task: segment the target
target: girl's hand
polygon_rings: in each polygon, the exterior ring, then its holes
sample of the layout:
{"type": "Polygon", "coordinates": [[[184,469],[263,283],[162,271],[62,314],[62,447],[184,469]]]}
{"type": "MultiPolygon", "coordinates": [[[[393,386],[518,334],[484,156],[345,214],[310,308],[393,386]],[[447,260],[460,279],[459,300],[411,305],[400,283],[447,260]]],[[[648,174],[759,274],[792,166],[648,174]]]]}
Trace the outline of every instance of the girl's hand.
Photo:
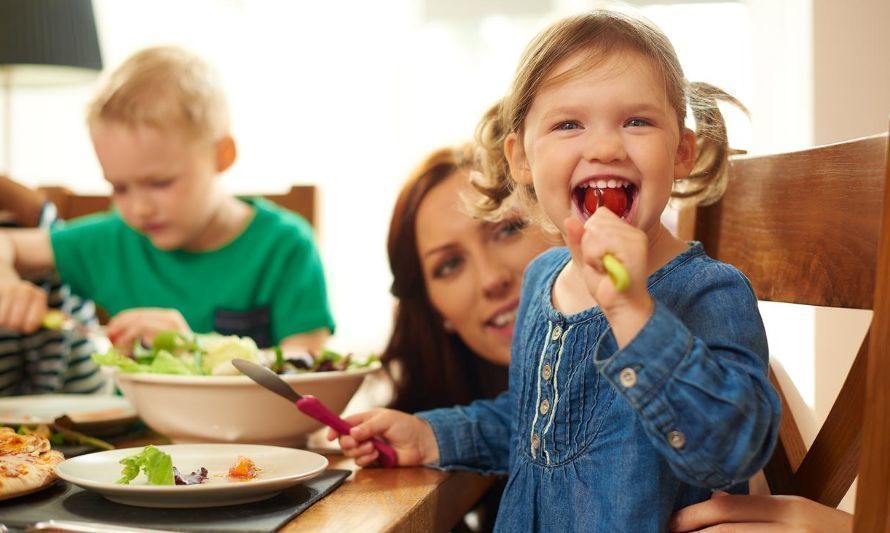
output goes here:
{"type": "Polygon", "coordinates": [[[773,532],[800,531],[832,533],[852,532],[853,520],[852,515],[801,497],[793,496],[732,495],[721,492],[715,492],[709,501],[699,503],[682,509],[675,514],[670,523],[671,531],[678,532],[700,531],[713,532],[761,532],[766,533],[773,532]]]}
{"type": "Polygon", "coordinates": [[[438,461],[438,448],[434,434],[430,426],[425,420],[409,414],[389,409],[374,409],[369,411],[350,416],[344,419],[353,426],[349,435],[339,435],[332,429],[328,429],[327,440],[332,441],[339,437],[339,442],[345,456],[353,458],[358,466],[366,466],[376,461],[379,455],[370,439],[375,436],[381,438],[391,445],[397,456],[399,466],[412,466],[435,463],[438,461]]]}
{"type": "Polygon", "coordinates": [[[645,233],[622,220],[608,209],[598,209],[583,223],[575,217],[569,217],[564,222],[567,245],[591,296],[601,308],[612,326],[619,346],[623,346],[633,338],[652,314],[653,302],[647,288],[648,268],[648,240],[645,233]],[[603,256],[607,253],[611,254],[621,262],[627,270],[630,278],[629,287],[619,292],[608,276],[603,265],[603,256]]]}
{"type": "Polygon", "coordinates": [[[110,341],[118,348],[128,353],[132,350],[134,343],[141,340],[151,344],[158,333],[164,331],[176,331],[182,333],[191,333],[189,326],[179,311],[174,309],[144,308],[135,308],[117,314],[108,323],[106,331],[110,341]]]}
{"type": "Polygon", "coordinates": [[[28,334],[35,332],[40,328],[43,317],[47,311],[47,293],[39,287],[27,281],[15,278],[5,278],[0,281],[0,328],[28,334]]]}

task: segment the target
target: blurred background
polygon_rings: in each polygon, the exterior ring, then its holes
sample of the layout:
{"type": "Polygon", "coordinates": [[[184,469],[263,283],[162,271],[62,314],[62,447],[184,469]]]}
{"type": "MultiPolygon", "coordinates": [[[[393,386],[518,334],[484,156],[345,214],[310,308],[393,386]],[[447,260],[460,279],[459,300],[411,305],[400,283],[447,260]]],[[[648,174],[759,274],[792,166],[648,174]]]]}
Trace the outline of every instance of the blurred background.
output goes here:
{"type": "MultiPolygon", "coordinates": [[[[282,193],[292,184],[315,184],[320,192],[317,232],[338,327],[332,348],[363,353],[381,350],[389,333],[392,303],[385,242],[388,219],[398,188],[415,164],[431,149],[471,138],[477,118],[506,90],[524,45],[540,30],[559,17],[616,3],[591,0],[423,0],[292,2],[266,0],[93,0],[103,62],[109,70],[143,46],[178,44],[202,54],[219,69],[228,89],[240,159],[223,179],[233,193],[282,193]]],[[[890,3],[886,0],[762,0],[670,2],[653,0],[621,3],[624,8],[636,9],[662,27],[675,45],[688,78],[722,86],[751,109],[751,120],[740,114],[729,116],[732,145],[756,153],[793,150],[887,131],[890,102],[890,3]]],[[[0,160],[0,170],[29,185],[63,185],[79,193],[108,193],[84,125],[84,110],[95,80],[60,86],[1,85],[7,103],[0,111],[0,122],[7,124],[0,145],[9,147],[0,160]]],[[[865,331],[868,317],[847,317],[765,307],[773,354],[794,372],[799,401],[821,417],[838,390],[853,356],[817,372],[815,345],[836,338],[830,327],[865,331]]],[[[808,440],[817,426],[801,428],[808,440]]]]}

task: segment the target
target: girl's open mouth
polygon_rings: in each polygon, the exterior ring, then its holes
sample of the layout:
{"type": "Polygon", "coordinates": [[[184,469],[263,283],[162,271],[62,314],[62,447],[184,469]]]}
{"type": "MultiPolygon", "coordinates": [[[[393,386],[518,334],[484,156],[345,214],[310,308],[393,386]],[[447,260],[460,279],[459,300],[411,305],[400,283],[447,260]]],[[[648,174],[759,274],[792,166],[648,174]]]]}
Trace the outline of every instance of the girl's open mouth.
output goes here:
{"type": "Polygon", "coordinates": [[[579,185],[574,189],[572,194],[574,202],[582,216],[585,220],[591,216],[599,206],[604,206],[624,220],[629,215],[637,192],[637,186],[632,183],[621,178],[601,178],[588,181],[579,185]]]}

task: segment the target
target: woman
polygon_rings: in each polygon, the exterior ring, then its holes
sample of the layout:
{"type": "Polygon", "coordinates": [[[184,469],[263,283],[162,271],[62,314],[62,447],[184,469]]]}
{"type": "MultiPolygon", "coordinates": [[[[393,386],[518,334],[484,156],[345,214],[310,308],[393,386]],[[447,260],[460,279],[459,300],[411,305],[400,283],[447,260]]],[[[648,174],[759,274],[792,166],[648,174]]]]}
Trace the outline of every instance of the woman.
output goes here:
{"type": "Polygon", "coordinates": [[[457,149],[445,148],[434,151],[412,173],[398,197],[392,217],[388,240],[388,252],[393,278],[392,293],[398,299],[392,335],[381,358],[394,383],[395,395],[391,407],[410,412],[471,402],[475,399],[492,397],[506,389],[511,337],[523,271],[528,262],[551,245],[540,231],[528,229],[524,217],[517,211],[507,212],[499,223],[491,223],[473,219],[464,208],[467,201],[472,201],[473,190],[469,180],[475,166],[472,146],[457,149]]]}

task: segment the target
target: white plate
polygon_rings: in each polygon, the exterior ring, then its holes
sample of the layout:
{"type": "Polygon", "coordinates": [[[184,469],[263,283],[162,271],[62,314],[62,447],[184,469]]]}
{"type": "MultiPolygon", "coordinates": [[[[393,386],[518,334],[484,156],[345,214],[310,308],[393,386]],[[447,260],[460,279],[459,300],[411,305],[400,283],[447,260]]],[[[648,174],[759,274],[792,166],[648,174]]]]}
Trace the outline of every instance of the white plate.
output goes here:
{"type": "Polygon", "coordinates": [[[49,424],[62,415],[68,415],[76,425],[119,423],[135,420],[136,412],[127,400],[121,396],[80,394],[48,394],[0,398],[0,425],[49,424]]]}
{"type": "Polygon", "coordinates": [[[274,496],[286,488],[316,476],[326,469],[328,462],[326,458],[318,454],[302,450],[272,446],[241,444],[176,444],[156,447],[171,455],[174,466],[182,473],[190,473],[204,467],[208,469],[208,478],[200,485],[170,486],[149,485],[143,473],[126,485],[115,483],[121,476],[122,467],[119,460],[140,453],[142,448],[120,449],[84,455],[63,461],[56,468],[61,478],[83,488],[93,490],[110,500],[123,504],[146,507],[175,508],[211,507],[254,502],[274,496]],[[249,457],[260,470],[256,478],[245,481],[232,481],[227,478],[228,469],[235,464],[239,456],[249,457]]]}

